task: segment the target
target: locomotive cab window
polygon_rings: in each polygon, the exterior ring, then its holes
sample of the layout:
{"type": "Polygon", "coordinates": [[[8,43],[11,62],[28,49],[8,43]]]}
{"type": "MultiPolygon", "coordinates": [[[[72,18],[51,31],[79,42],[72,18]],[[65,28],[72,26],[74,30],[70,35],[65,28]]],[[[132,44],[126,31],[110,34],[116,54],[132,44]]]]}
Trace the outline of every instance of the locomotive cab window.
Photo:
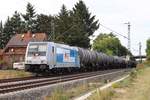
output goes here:
{"type": "Polygon", "coordinates": [[[30,44],[28,48],[28,56],[36,56],[34,55],[41,56],[46,56],[47,44],[30,44]]]}

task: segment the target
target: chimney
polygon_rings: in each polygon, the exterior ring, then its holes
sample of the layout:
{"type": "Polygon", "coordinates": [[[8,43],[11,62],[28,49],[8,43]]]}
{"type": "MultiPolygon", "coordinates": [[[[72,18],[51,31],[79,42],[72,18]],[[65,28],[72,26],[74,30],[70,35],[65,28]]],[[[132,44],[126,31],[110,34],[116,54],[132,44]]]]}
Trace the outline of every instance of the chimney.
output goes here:
{"type": "Polygon", "coordinates": [[[30,30],[28,30],[27,33],[27,37],[32,37],[32,34],[30,30]]]}

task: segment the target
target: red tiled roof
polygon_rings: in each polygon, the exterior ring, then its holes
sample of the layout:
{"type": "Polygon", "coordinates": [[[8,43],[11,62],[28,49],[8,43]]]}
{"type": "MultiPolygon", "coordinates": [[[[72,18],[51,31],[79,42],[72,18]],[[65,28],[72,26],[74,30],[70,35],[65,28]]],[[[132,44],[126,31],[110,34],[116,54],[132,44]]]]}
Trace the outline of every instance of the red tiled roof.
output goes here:
{"type": "Polygon", "coordinates": [[[38,41],[38,42],[42,41],[47,40],[47,35],[44,33],[35,33],[33,38],[33,34],[29,32],[26,33],[22,34],[17,34],[12,37],[7,44],[4,50],[4,51],[9,47],[26,47],[29,42],[34,41],[38,41]]]}
{"type": "Polygon", "coordinates": [[[32,34],[25,33],[23,34],[17,34],[10,39],[6,46],[7,47],[19,47],[17,46],[22,47],[27,46],[28,43],[32,41],[43,41],[47,39],[46,34],[44,33],[35,33],[35,37],[33,39],[32,34]]]}

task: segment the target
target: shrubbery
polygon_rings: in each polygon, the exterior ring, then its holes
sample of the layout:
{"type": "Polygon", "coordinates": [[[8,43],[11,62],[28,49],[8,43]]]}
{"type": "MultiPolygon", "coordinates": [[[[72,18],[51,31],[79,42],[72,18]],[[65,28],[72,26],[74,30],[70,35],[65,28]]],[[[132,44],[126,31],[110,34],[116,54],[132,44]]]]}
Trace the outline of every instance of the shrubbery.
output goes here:
{"type": "Polygon", "coordinates": [[[147,60],[150,60],[150,39],[148,39],[147,42],[146,47],[147,45],[146,50],[147,60]]]}
{"type": "Polygon", "coordinates": [[[0,69],[2,69],[2,67],[7,63],[3,60],[0,60],[0,69]]]}

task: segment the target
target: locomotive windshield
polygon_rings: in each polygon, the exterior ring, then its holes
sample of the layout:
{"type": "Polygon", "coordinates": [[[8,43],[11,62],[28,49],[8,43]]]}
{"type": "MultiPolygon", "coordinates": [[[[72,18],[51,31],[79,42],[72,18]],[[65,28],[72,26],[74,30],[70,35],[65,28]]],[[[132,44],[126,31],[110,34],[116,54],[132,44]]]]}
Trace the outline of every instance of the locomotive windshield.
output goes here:
{"type": "Polygon", "coordinates": [[[34,55],[39,56],[46,56],[47,44],[30,44],[28,48],[28,56],[36,56],[34,55]]]}

